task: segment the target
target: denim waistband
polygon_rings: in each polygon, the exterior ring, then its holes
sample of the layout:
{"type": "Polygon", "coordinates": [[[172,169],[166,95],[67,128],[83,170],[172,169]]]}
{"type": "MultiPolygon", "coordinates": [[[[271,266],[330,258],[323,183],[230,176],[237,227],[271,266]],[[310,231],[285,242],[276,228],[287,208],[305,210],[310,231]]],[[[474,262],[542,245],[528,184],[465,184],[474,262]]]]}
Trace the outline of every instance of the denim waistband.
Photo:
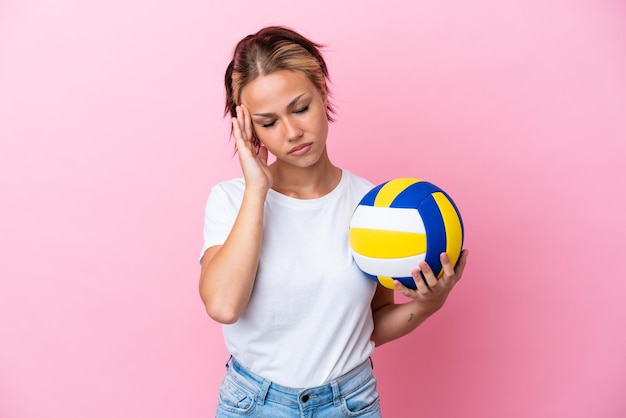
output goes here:
{"type": "Polygon", "coordinates": [[[367,383],[372,375],[372,363],[370,359],[338,378],[326,384],[310,388],[291,388],[279,385],[248,370],[233,357],[231,357],[231,375],[239,384],[244,386],[256,393],[256,401],[262,406],[267,400],[295,407],[304,404],[308,407],[312,407],[332,402],[339,407],[341,397],[351,393],[367,383]]]}

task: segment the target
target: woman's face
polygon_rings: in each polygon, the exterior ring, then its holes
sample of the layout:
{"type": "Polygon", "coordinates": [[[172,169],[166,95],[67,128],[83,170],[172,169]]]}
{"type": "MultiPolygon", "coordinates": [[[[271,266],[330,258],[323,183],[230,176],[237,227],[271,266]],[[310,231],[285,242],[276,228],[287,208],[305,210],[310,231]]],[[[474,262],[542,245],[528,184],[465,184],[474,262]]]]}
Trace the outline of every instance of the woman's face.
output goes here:
{"type": "Polygon", "coordinates": [[[312,82],[302,72],[281,70],[270,74],[258,77],[244,87],[241,92],[241,103],[247,107],[251,116],[253,129],[261,143],[280,161],[301,167],[308,167],[318,162],[321,156],[325,154],[328,129],[328,121],[326,111],[326,101],[312,82]]]}

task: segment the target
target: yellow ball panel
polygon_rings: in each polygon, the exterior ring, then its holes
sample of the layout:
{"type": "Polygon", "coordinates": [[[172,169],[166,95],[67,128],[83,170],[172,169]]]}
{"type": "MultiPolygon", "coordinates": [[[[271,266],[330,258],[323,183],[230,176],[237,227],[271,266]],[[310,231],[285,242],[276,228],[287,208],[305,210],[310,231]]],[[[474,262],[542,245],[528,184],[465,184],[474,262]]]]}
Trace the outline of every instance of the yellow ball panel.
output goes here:
{"type": "Polygon", "coordinates": [[[391,277],[382,276],[378,276],[378,280],[381,285],[387,288],[391,289],[395,289],[393,282],[394,279],[391,277]]]}
{"type": "Polygon", "coordinates": [[[374,202],[374,206],[379,207],[389,207],[395,198],[409,186],[416,183],[420,182],[422,180],[411,178],[399,178],[388,182],[379,190],[374,202]]]}
{"type": "Polygon", "coordinates": [[[445,227],[446,241],[446,252],[448,255],[453,266],[456,265],[462,248],[463,234],[461,222],[454,207],[443,193],[438,192],[433,194],[433,197],[439,206],[445,227]]]}
{"type": "Polygon", "coordinates": [[[382,258],[394,258],[409,257],[426,252],[426,235],[409,232],[359,228],[351,228],[349,231],[349,239],[352,250],[358,253],[369,257],[382,258]]]}

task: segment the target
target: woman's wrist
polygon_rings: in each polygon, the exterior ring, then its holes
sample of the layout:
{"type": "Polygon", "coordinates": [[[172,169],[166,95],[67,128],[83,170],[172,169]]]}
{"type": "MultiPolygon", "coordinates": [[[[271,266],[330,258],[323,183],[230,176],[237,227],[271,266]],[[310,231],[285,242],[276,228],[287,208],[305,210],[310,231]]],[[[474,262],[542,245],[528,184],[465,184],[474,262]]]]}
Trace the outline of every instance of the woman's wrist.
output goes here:
{"type": "Polygon", "coordinates": [[[268,193],[269,187],[252,185],[246,185],[244,192],[244,198],[261,199],[264,201],[268,193]]]}

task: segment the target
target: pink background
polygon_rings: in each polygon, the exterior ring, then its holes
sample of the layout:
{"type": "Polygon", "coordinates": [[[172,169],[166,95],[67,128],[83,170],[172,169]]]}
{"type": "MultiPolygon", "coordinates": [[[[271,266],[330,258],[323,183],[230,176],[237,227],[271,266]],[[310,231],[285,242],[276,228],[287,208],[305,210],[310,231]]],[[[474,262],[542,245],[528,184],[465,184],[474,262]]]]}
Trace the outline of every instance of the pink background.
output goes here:
{"type": "Polygon", "coordinates": [[[613,418],[626,416],[626,282],[623,263],[626,240],[624,165],[626,134],[626,6],[622,1],[596,0],[439,0],[374,2],[323,0],[305,3],[269,0],[253,2],[134,0],[83,1],[3,0],[0,6],[0,416],[6,418],[212,417],[226,354],[219,327],[206,316],[197,291],[204,202],[211,184],[240,174],[228,137],[228,121],[223,118],[223,73],[236,40],[268,24],[285,24],[326,45],[338,114],[328,140],[334,162],[375,182],[403,176],[421,177],[441,186],[453,196],[464,217],[470,260],[465,276],[443,309],[413,334],[377,350],[374,358],[385,417],[528,417],[613,418]]]}

